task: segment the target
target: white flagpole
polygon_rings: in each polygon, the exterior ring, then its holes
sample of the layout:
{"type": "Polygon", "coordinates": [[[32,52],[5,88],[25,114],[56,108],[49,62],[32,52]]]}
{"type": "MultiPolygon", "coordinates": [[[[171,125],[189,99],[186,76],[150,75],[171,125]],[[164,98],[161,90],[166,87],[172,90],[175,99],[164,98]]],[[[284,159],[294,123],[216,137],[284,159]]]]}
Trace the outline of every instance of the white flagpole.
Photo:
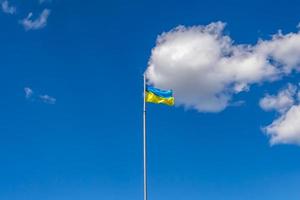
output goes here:
{"type": "Polygon", "coordinates": [[[146,76],[145,73],[143,76],[144,80],[144,90],[143,111],[143,152],[144,170],[144,200],[147,200],[147,148],[146,131],[146,97],[146,76]]]}

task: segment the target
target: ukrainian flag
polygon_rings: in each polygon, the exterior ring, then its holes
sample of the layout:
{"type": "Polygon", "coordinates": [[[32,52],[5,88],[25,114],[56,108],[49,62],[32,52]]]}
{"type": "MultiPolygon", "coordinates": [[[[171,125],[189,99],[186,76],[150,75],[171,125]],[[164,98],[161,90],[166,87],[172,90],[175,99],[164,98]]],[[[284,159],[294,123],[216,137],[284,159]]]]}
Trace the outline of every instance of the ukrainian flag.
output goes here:
{"type": "Polygon", "coordinates": [[[145,98],[146,102],[154,103],[159,104],[165,104],[171,106],[175,105],[174,104],[174,99],[172,90],[161,90],[150,86],[146,86],[146,94],[145,98]]]}

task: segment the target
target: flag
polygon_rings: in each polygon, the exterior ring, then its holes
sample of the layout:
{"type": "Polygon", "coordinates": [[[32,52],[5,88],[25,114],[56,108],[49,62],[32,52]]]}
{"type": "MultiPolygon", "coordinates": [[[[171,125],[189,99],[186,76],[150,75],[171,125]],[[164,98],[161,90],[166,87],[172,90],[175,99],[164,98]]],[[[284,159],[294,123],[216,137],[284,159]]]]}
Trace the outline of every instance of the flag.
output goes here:
{"type": "Polygon", "coordinates": [[[145,97],[145,101],[147,102],[159,104],[165,104],[171,106],[175,105],[174,104],[174,99],[172,90],[161,90],[150,86],[146,86],[145,97]]]}

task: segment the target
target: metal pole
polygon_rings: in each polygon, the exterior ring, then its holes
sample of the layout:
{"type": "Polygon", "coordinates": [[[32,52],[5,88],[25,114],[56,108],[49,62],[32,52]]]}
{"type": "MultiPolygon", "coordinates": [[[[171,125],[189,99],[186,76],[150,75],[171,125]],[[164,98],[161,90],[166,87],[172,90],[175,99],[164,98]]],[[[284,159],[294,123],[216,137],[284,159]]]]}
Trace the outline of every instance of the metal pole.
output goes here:
{"type": "Polygon", "coordinates": [[[146,131],[146,97],[146,78],[145,74],[143,75],[144,81],[144,92],[143,109],[143,151],[144,169],[144,200],[147,200],[147,148],[146,131]]]}

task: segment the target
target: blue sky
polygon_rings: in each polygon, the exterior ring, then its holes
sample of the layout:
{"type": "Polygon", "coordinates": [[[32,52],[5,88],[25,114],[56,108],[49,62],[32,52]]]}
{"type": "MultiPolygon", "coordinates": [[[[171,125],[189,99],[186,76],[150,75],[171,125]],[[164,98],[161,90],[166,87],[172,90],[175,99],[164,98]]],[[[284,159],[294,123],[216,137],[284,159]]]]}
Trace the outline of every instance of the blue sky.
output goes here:
{"type": "MultiPolygon", "coordinates": [[[[60,1],[56,0],[41,2],[37,0],[24,1],[10,0],[7,8],[1,1],[0,23],[3,27],[0,33],[0,86],[1,90],[0,109],[0,200],[97,200],[137,200],[142,198],[142,163],[142,107],[143,73],[147,68],[152,49],[158,46],[156,42],[158,35],[180,25],[188,27],[201,25],[200,32],[204,32],[203,27],[214,22],[221,21],[227,24],[220,35],[228,35],[237,44],[256,45],[259,38],[268,41],[280,30],[285,34],[292,32],[297,34],[300,20],[298,13],[300,5],[297,1],[213,1],[122,1],[60,1]]],[[[262,129],[280,117],[289,115],[292,104],[259,105],[262,98],[276,102],[282,91],[289,98],[295,98],[299,75],[295,70],[277,79],[248,82],[250,89],[228,94],[232,100],[222,109],[212,112],[206,110],[202,107],[196,108],[183,101],[175,107],[149,104],[147,117],[149,140],[149,199],[204,200],[295,200],[299,199],[300,169],[300,149],[297,140],[270,145],[270,137],[262,129]],[[296,89],[288,89],[288,82],[296,89]]],[[[178,100],[183,97],[177,90],[178,100]]]]}

